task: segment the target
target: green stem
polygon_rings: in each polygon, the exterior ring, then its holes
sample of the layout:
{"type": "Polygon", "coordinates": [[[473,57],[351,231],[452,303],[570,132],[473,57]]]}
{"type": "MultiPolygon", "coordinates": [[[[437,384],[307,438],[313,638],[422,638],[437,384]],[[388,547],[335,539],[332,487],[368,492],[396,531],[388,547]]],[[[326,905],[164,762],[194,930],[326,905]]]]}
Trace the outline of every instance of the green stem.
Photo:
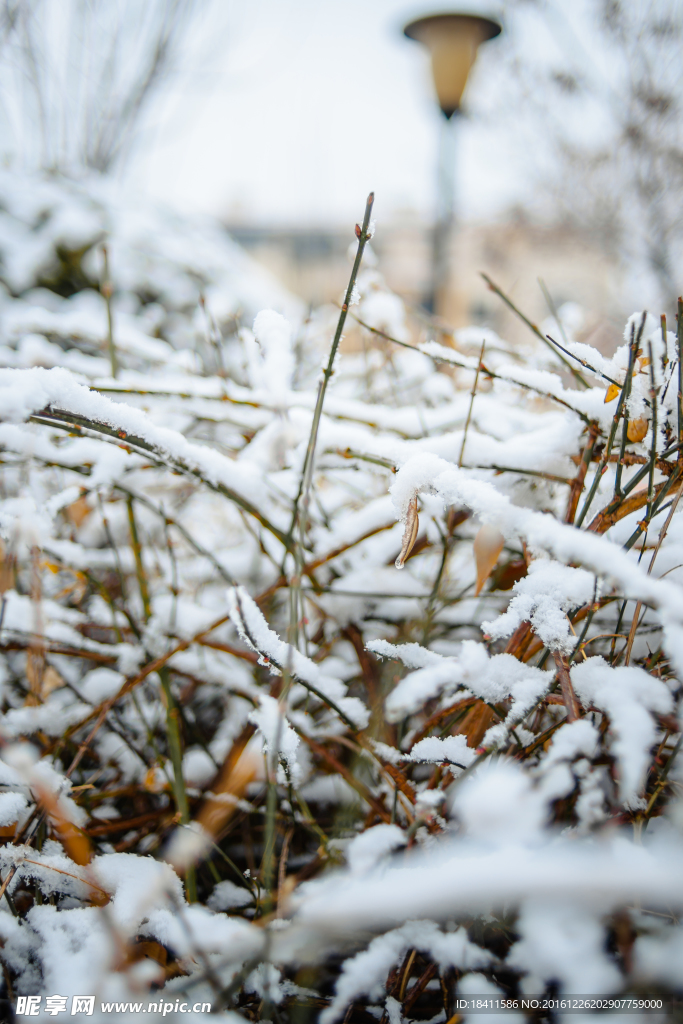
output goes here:
{"type": "MultiPolygon", "coordinates": [[[[319,387],[303,469],[299,500],[294,513],[299,520],[301,547],[305,533],[316,445],[322,411],[328,384],[333,372],[333,367],[352,297],[365,246],[370,236],[369,231],[370,220],[374,199],[374,193],[369,194],[367,201],[362,227],[357,226],[358,247],[342,307],[340,313],[327,364],[319,387]]],[[[296,553],[301,557],[301,550],[296,553]]]]}
{"type": "MultiPolygon", "coordinates": [[[[274,871],[273,866],[274,860],[276,833],[277,798],[277,784],[275,778],[271,778],[268,783],[265,820],[264,849],[261,870],[261,877],[263,886],[266,893],[266,905],[264,909],[267,914],[272,906],[273,899],[272,894],[274,871]]],[[[277,751],[274,755],[273,775],[277,769],[277,751]]]]}
{"type": "Polygon", "coordinates": [[[151,616],[151,609],[148,586],[142,558],[142,551],[134,511],[133,502],[133,498],[129,496],[126,501],[134,557],[136,566],[136,571],[145,620],[148,621],[151,616]]]}
{"type": "Polygon", "coordinates": [[[657,436],[657,397],[655,384],[653,348],[650,341],[648,347],[650,362],[650,378],[651,386],[650,391],[652,406],[651,428],[652,432],[651,453],[649,469],[647,515],[648,521],[651,519],[654,496],[654,476],[657,454],[656,450],[657,436]]]}
{"type": "Polygon", "coordinates": [[[105,299],[107,315],[108,349],[109,353],[112,378],[116,378],[118,371],[117,356],[114,339],[112,300],[113,289],[110,277],[108,247],[103,244],[102,249],[104,261],[103,274],[103,278],[100,289],[102,294],[105,299]]]}
{"type": "MultiPolygon", "coordinates": [[[[615,480],[614,497],[617,498],[621,496],[621,481],[622,477],[623,461],[627,439],[629,418],[627,406],[632,385],[632,372],[628,372],[622,389],[625,393],[622,422],[622,434],[620,448],[620,452],[615,475],[615,480]]],[[[630,347],[631,346],[629,358],[629,368],[631,368],[635,359],[635,353],[634,349],[635,341],[635,325],[632,323],[630,347]]]]}
{"type": "MultiPolygon", "coordinates": [[[[683,445],[683,367],[682,363],[683,347],[683,297],[679,296],[678,301],[677,334],[678,379],[677,410],[678,408],[678,443],[683,445]]],[[[683,460],[683,449],[679,449],[678,459],[683,460]]]]}
{"type": "MultiPolygon", "coordinates": [[[[613,418],[610,435],[595,473],[591,488],[575,524],[577,528],[581,526],[585,518],[599,486],[600,481],[605,470],[609,459],[626,398],[626,386],[623,386],[620,392],[617,409],[613,418]]],[[[643,316],[636,342],[630,346],[629,361],[627,372],[627,377],[631,376],[638,344],[640,340],[645,321],[645,316],[643,316]]]]}
{"type": "Polygon", "coordinates": [[[485,339],[482,343],[478,362],[470,398],[469,406],[463,433],[462,442],[458,462],[458,467],[462,467],[463,460],[467,436],[472,414],[474,401],[477,389],[480,371],[482,366],[483,357],[485,349],[485,339]]]}
{"type": "MultiPolygon", "coordinates": [[[[181,825],[187,825],[190,821],[189,804],[186,791],[182,767],[182,743],[179,719],[179,709],[173,696],[170,684],[170,673],[168,667],[164,666],[158,671],[166,703],[167,717],[167,734],[170,760],[173,768],[174,780],[173,789],[175,801],[181,825]]],[[[194,865],[186,870],[186,889],[189,902],[196,902],[196,877],[194,865]]]]}

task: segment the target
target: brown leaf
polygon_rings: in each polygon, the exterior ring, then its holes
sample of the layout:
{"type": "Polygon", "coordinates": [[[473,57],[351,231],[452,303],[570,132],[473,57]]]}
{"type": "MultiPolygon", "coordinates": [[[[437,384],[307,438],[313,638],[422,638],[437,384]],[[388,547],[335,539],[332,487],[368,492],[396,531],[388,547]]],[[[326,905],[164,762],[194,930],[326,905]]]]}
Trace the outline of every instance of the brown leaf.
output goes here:
{"type": "Polygon", "coordinates": [[[0,594],[4,594],[9,589],[13,589],[15,584],[16,568],[16,560],[14,554],[7,549],[4,543],[0,540],[0,594]]]}
{"type": "Polygon", "coordinates": [[[56,837],[74,863],[83,866],[89,864],[92,855],[89,837],[67,817],[58,797],[45,786],[36,780],[32,780],[31,788],[38,802],[48,814],[56,837]]]}
{"type": "Polygon", "coordinates": [[[238,802],[245,794],[250,783],[259,777],[263,770],[263,758],[256,744],[249,743],[255,731],[253,725],[248,725],[237,738],[217,776],[213,781],[196,816],[196,820],[207,833],[214,838],[218,836],[220,832],[236,811],[238,802]]]}
{"type": "Polygon", "coordinates": [[[415,543],[419,527],[418,506],[417,495],[414,495],[409,504],[406,518],[401,550],[396,560],[395,565],[397,569],[402,569],[415,543]]]}
{"type": "Polygon", "coordinates": [[[65,685],[65,681],[53,666],[49,665],[46,668],[42,678],[40,693],[42,700],[45,700],[51,692],[65,685]]]}
{"type": "Polygon", "coordinates": [[[65,508],[65,513],[74,526],[79,527],[91,513],[92,509],[88,501],[87,497],[84,495],[65,508]]]}
{"type": "Polygon", "coordinates": [[[485,583],[496,564],[504,545],[504,537],[497,528],[485,523],[480,529],[474,541],[474,554],[476,563],[477,577],[475,596],[480,593],[485,583]]]}
{"type": "Polygon", "coordinates": [[[527,575],[527,563],[522,559],[513,559],[504,563],[496,568],[491,577],[491,590],[507,591],[511,589],[515,583],[527,575]]]}

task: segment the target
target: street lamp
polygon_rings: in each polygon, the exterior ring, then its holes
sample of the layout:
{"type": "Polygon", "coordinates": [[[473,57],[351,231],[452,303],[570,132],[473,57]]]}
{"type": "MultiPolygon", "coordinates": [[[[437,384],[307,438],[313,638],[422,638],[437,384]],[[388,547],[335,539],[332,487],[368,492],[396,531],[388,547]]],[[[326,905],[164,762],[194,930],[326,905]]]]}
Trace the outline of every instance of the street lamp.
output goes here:
{"type": "Polygon", "coordinates": [[[430,53],[434,83],[440,108],[444,116],[440,134],[436,220],[433,241],[433,258],[430,294],[425,304],[431,312],[436,312],[443,307],[444,293],[448,286],[449,272],[449,244],[454,220],[455,116],[460,112],[463,93],[480,44],[501,34],[501,25],[493,19],[471,14],[451,12],[432,15],[415,20],[404,27],[404,35],[423,44],[430,53]]]}

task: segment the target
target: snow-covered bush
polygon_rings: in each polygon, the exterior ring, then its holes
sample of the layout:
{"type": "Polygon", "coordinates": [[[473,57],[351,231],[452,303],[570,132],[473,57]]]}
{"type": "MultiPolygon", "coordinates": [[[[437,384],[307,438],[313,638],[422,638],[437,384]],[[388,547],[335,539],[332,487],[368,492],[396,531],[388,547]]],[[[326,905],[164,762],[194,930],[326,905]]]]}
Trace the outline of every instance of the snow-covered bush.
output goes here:
{"type": "Polygon", "coordinates": [[[303,319],[297,303],[258,274],[220,232],[115,202],[100,186],[17,180],[0,178],[3,299],[0,308],[1,575],[0,947],[7,997],[93,992],[101,1000],[196,999],[258,1019],[293,1020],[315,1011],[322,1022],[451,1018],[458,995],[665,993],[680,987],[683,959],[678,698],[683,667],[683,519],[676,514],[683,475],[679,342],[647,313],[634,314],[612,359],[575,340],[567,323],[544,325],[562,344],[513,351],[490,331],[414,331],[377,270],[359,262],[370,231],[368,207],[343,311],[323,309],[303,319]],[[101,242],[108,244],[109,276],[103,274],[101,242]]]}

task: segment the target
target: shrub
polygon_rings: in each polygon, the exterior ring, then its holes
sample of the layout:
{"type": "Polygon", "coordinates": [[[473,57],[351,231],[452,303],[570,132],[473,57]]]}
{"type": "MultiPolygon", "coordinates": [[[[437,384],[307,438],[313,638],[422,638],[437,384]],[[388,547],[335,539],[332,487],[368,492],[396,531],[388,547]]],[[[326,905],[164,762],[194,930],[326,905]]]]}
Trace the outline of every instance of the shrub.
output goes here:
{"type": "Polygon", "coordinates": [[[26,192],[6,176],[2,246],[7,292],[1,312],[0,439],[3,451],[1,657],[2,669],[1,948],[7,997],[90,991],[103,1001],[159,997],[238,1008],[250,1018],[349,1020],[451,1019],[463,995],[666,993],[681,984],[679,745],[683,537],[676,513],[682,481],[679,339],[645,312],[629,318],[622,347],[609,359],[571,337],[550,344],[536,328],[526,351],[513,351],[490,331],[411,331],[402,304],[360,260],[371,230],[369,201],[343,310],[319,310],[301,323],[297,305],[280,291],[250,327],[254,295],[266,286],[213,228],[194,229],[150,214],[131,242],[131,213],[97,194],[54,182],[26,192]],[[97,248],[108,216],[111,288],[97,269],[97,248]]]}

